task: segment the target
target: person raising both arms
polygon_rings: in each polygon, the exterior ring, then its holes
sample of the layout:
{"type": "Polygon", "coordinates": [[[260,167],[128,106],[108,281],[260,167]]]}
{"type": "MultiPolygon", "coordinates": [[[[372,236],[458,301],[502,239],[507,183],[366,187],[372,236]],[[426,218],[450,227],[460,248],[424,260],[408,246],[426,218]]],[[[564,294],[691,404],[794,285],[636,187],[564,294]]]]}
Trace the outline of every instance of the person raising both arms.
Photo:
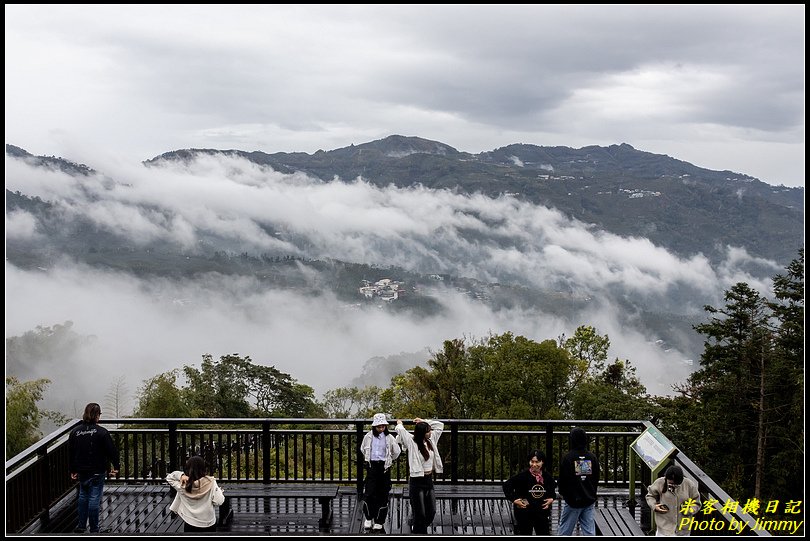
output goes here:
{"type": "Polygon", "coordinates": [[[414,435],[410,434],[404,427],[401,420],[397,420],[395,429],[402,444],[408,455],[409,477],[409,494],[413,518],[412,533],[419,534],[426,534],[429,527],[432,523],[436,510],[436,506],[433,477],[437,473],[442,473],[443,469],[441,458],[438,451],[438,442],[444,427],[443,422],[432,420],[424,420],[418,417],[413,419],[415,426],[414,435]]]}

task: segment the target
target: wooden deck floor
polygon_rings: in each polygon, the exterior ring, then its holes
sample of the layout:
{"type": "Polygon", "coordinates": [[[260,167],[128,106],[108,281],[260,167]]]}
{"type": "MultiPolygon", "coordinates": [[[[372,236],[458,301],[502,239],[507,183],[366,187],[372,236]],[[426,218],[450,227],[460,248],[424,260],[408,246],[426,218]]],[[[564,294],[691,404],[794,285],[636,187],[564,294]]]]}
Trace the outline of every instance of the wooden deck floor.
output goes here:
{"type": "MultiPolygon", "coordinates": [[[[315,498],[233,498],[234,519],[228,531],[234,535],[296,534],[301,535],[341,535],[361,533],[363,519],[354,487],[341,487],[333,504],[333,520],[328,530],[320,531],[318,523],[321,514],[320,505],[315,498]]],[[[146,534],[183,534],[183,521],[168,510],[172,497],[168,487],[160,485],[117,485],[109,484],[105,487],[101,515],[101,528],[111,535],[146,534]]],[[[440,499],[437,503],[437,513],[430,533],[441,535],[513,535],[511,504],[501,497],[460,500],[456,502],[440,499]]],[[[75,495],[52,508],[52,520],[46,529],[35,523],[24,533],[72,533],[76,520],[75,495]]],[[[410,507],[408,499],[401,497],[402,489],[395,486],[385,527],[385,533],[410,534],[408,522],[410,507]]],[[[599,507],[618,507],[627,499],[627,493],[615,490],[601,489],[599,507]]],[[[552,534],[556,533],[559,517],[560,505],[558,500],[552,510],[552,534]]],[[[636,520],[640,513],[636,508],[636,520]]],[[[217,535],[228,534],[220,531],[217,535]]]]}

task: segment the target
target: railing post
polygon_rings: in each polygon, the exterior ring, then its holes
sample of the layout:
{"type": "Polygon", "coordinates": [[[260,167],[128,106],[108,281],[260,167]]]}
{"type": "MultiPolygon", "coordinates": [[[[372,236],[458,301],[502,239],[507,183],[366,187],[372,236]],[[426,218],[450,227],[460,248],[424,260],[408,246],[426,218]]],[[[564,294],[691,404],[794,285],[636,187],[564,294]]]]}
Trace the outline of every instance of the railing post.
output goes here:
{"type": "Polygon", "coordinates": [[[359,421],[356,425],[356,443],[357,441],[356,450],[357,474],[356,486],[358,497],[362,496],[364,485],[364,466],[365,460],[362,453],[361,447],[364,434],[363,433],[363,423],[359,421]]]}
{"type": "Polygon", "coordinates": [[[270,484],[270,425],[269,421],[263,421],[262,426],[262,456],[263,478],[263,484],[270,484]]]}
{"type": "Polygon", "coordinates": [[[458,462],[459,458],[458,445],[459,432],[457,423],[453,422],[451,426],[451,480],[452,484],[458,484],[458,462]]]}
{"type": "Polygon", "coordinates": [[[37,460],[40,470],[42,473],[39,484],[39,507],[43,510],[39,516],[39,521],[43,528],[47,527],[50,521],[50,511],[49,504],[50,500],[51,482],[50,462],[48,453],[47,446],[43,446],[38,452],[39,457],[37,460]]]}
{"type": "Polygon", "coordinates": [[[633,452],[632,448],[628,447],[627,449],[629,461],[629,499],[628,501],[631,508],[635,508],[637,502],[635,498],[636,475],[636,459],[633,452]]]}
{"type": "Polygon", "coordinates": [[[182,469],[179,465],[179,461],[177,445],[177,422],[168,422],[169,440],[169,464],[168,471],[178,471],[182,469]]]}
{"type": "Polygon", "coordinates": [[[545,452],[547,459],[549,462],[548,468],[550,472],[554,472],[554,466],[559,464],[562,458],[557,456],[556,461],[553,454],[554,447],[553,442],[554,427],[552,423],[547,423],[545,431],[546,446],[545,452]]]}

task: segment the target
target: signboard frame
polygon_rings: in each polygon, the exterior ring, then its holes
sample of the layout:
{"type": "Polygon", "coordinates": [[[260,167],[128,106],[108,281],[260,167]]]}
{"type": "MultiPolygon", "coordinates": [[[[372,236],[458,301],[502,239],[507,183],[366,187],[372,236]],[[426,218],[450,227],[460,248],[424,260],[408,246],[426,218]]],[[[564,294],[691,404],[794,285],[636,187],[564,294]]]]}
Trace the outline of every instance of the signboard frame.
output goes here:
{"type": "Polygon", "coordinates": [[[662,465],[668,461],[673,452],[677,450],[676,446],[667,438],[654,426],[650,426],[643,431],[630,445],[631,450],[651,469],[654,475],[661,469],[662,465]]]}

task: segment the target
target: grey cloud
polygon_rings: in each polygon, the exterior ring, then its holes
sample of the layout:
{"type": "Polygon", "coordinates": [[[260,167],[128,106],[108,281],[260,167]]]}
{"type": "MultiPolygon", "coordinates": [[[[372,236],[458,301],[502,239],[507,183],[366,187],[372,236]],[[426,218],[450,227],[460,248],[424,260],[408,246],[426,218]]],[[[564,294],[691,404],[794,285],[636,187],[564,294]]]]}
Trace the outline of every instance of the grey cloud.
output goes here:
{"type": "MultiPolygon", "coordinates": [[[[250,197],[262,208],[255,208],[254,220],[264,216],[277,221],[280,216],[271,214],[281,189],[284,208],[293,208],[280,219],[287,226],[306,236],[316,252],[311,255],[397,265],[422,272],[432,272],[430,265],[439,265],[442,271],[453,271],[463,264],[473,277],[495,281],[507,278],[540,287],[554,283],[554,277],[563,274],[583,288],[618,283],[627,288],[643,291],[665,291],[668,286],[681,282],[705,293],[714,290],[721,279],[702,256],[681,260],[643,239],[623,238],[589,229],[586,225],[566,219],[554,210],[519,202],[507,197],[494,200],[478,195],[471,197],[421,189],[377,188],[361,182],[347,183],[311,184],[301,188],[296,185],[266,185],[271,194],[257,193],[250,197]],[[566,258],[548,253],[554,246],[562,248],[575,264],[566,267],[566,258]]],[[[285,176],[271,173],[267,181],[285,176]]]]}
{"type": "Polygon", "coordinates": [[[27,212],[18,210],[7,214],[5,220],[5,228],[6,238],[21,239],[34,239],[39,235],[36,218],[27,212]]]}
{"type": "MultiPolygon", "coordinates": [[[[128,170],[128,184],[81,183],[85,190],[69,186],[75,179],[59,178],[52,181],[58,203],[68,212],[94,220],[100,226],[141,244],[162,237],[193,253],[201,238],[217,237],[232,251],[294,255],[396,266],[422,273],[453,273],[489,282],[515,283],[550,290],[563,286],[590,293],[617,287],[647,299],[665,299],[671,288],[691,290],[695,296],[712,295],[727,285],[730,277],[763,276],[762,267],[745,269],[737,255],[728,265],[714,269],[702,255],[683,260],[644,239],[616,237],[565,217],[555,210],[503,197],[497,199],[416,188],[379,188],[361,181],[325,183],[298,175],[284,175],[240,159],[209,155],[189,164],[145,168],[136,173],[128,170]],[[89,191],[89,200],[79,197],[89,191]]],[[[49,185],[39,182],[37,195],[50,199],[46,194],[49,185]]]]}
{"type": "Polygon", "coordinates": [[[437,139],[462,149],[477,152],[516,142],[574,146],[628,142],[642,149],[683,148],[680,158],[694,161],[708,140],[716,143],[708,167],[743,171],[739,164],[753,162],[748,172],[771,183],[803,183],[803,155],[804,6],[503,6],[305,6],[201,6],[192,13],[177,7],[11,6],[7,9],[7,135],[12,143],[47,154],[85,143],[96,149],[114,147],[141,160],[176,148],[203,147],[314,152],[399,132],[437,139]],[[612,82],[653,71],[665,74],[673,83],[648,86],[611,87],[612,82]],[[770,140],[793,144],[790,170],[769,145],[770,140]],[[756,151],[757,160],[743,158],[729,149],[742,138],[756,151]],[[626,101],[650,101],[652,107],[624,114],[626,101]],[[677,84],[681,69],[697,75],[697,84],[677,84]],[[726,83],[711,86],[704,82],[722,77],[726,83]],[[658,101],[670,106],[661,113],[658,101]],[[583,93],[600,99],[582,100],[583,93]]]}
{"type": "MultiPolygon", "coordinates": [[[[200,355],[207,353],[217,356],[233,352],[251,356],[257,362],[274,365],[304,383],[314,386],[318,393],[350,382],[368,358],[427,348],[439,349],[444,339],[463,336],[478,337],[509,331],[539,340],[552,339],[563,333],[571,334],[578,323],[567,321],[537,311],[507,310],[495,311],[450,290],[439,299],[446,309],[440,317],[416,318],[371,310],[348,310],[328,294],[314,298],[290,292],[266,290],[252,279],[214,276],[191,282],[164,280],[145,281],[79,266],[63,265],[42,273],[7,267],[7,304],[14,317],[6,336],[19,335],[39,325],[50,325],[70,320],[76,333],[94,337],[73,354],[69,362],[57,363],[47,375],[54,383],[46,403],[68,412],[72,402],[84,403],[92,397],[103,397],[123,372],[128,389],[135,391],[146,378],[185,364],[199,365],[200,355]],[[91,380],[80,375],[90,370],[95,374],[91,380]]],[[[636,332],[609,325],[599,331],[609,331],[617,356],[634,358],[637,365],[653,365],[662,361],[662,353],[649,346],[638,356],[634,344],[643,340],[636,332]]],[[[613,316],[590,309],[586,320],[607,325],[613,316]]]]}

